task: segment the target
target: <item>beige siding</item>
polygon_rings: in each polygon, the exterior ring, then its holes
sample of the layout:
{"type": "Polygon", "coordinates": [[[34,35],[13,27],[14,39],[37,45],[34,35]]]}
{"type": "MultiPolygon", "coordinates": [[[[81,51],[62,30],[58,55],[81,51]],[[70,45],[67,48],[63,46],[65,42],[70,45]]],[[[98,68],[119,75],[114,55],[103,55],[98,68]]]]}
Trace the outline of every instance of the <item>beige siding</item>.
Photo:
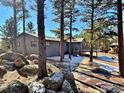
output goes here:
{"type": "MultiPolygon", "coordinates": [[[[25,34],[25,41],[26,39],[25,43],[26,43],[27,54],[38,54],[38,38],[34,36],[27,34],[25,34]],[[36,46],[32,46],[31,43],[34,42],[36,43],[36,46]]],[[[60,46],[59,41],[47,40],[46,41],[46,55],[49,56],[56,56],[60,55],[60,46]]],[[[23,37],[24,34],[20,35],[17,39],[17,44],[20,46],[17,46],[17,52],[22,53],[23,53],[24,48],[23,37]]],[[[72,43],[72,51],[77,47],[79,51],[81,49],[80,44],[82,43],[80,43],[74,42],[76,43],[72,43]]],[[[68,53],[68,44],[69,43],[65,42],[64,49],[64,53],[68,53]]]]}
{"type": "MultiPolygon", "coordinates": [[[[37,37],[34,37],[26,34],[25,38],[26,48],[27,50],[27,54],[37,54],[38,52],[38,41],[37,37]],[[34,48],[34,46],[31,46],[31,42],[33,41],[37,42],[37,44],[34,48]]],[[[24,49],[23,36],[20,36],[19,38],[18,36],[17,43],[20,43],[20,46],[17,47],[17,51],[20,53],[23,53],[24,49]]]]}

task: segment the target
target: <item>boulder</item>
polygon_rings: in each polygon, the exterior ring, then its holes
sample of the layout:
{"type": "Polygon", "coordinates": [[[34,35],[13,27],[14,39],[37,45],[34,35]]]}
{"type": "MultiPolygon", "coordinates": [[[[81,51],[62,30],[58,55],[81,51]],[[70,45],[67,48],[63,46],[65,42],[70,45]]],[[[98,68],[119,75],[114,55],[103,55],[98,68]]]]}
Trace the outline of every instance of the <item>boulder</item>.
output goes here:
{"type": "Polygon", "coordinates": [[[0,59],[0,65],[6,65],[7,61],[8,60],[4,60],[0,59]]]}
{"type": "Polygon", "coordinates": [[[68,70],[63,70],[62,72],[64,76],[64,80],[66,80],[70,83],[72,90],[74,90],[75,93],[78,93],[78,90],[76,86],[74,77],[73,73],[72,73],[68,70]]]}
{"type": "Polygon", "coordinates": [[[18,53],[13,53],[12,51],[8,51],[8,52],[0,54],[0,59],[5,60],[7,60],[13,62],[18,58],[21,58],[25,64],[29,64],[29,62],[27,60],[22,54],[18,53]]]}
{"type": "Polygon", "coordinates": [[[30,93],[28,91],[28,87],[24,84],[20,82],[15,80],[16,81],[13,81],[8,85],[1,88],[0,89],[0,93],[30,93]]]}
{"type": "Polygon", "coordinates": [[[58,92],[48,89],[47,88],[46,93],[56,93],[58,92]]]}
{"type": "Polygon", "coordinates": [[[58,91],[60,92],[56,92],[59,93],[69,93],[65,91],[58,91]]]}
{"type": "Polygon", "coordinates": [[[2,49],[0,49],[0,54],[4,53],[5,51],[2,49]]]}
{"type": "Polygon", "coordinates": [[[0,81],[0,85],[1,87],[3,83],[4,85],[4,82],[1,78],[0,81]]]}
{"type": "Polygon", "coordinates": [[[47,93],[44,91],[46,91],[45,87],[41,82],[33,81],[35,82],[31,82],[28,86],[29,90],[29,93],[47,93]]]}
{"type": "Polygon", "coordinates": [[[114,84],[111,90],[107,90],[107,92],[105,93],[120,93],[120,89],[121,90],[119,86],[115,85],[114,84]]]}
{"type": "Polygon", "coordinates": [[[24,66],[25,65],[24,61],[20,58],[17,58],[17,60],[16,58],[14,62],[15,66],[15,67],[20,68],[24,66]]]}
{"type": "Polygon", "coordinates": [[[65,79],[62,86],[62,90],[68,92],[66,93],[70,93],[72,89],[70,83],[66,80],[65,79]]]}
{"type": "Polygon", "coordinates": [[[4,66],[7,70],[12,71],[14,71],[16,69],[15,66],[14,62],[7,61],[5,65],[4,66]]]}
{"type": "Polygon", "coordinates": [[[69,93],[75,93],[72,89],[69,93]]]}
{"type": "Polygon", "coordinates": [[[38,55],[34,54],[32,54],[29,56],[29,60],[33,61],[34,59],[38,59],[38,55]]]}
{"type": "Polygon", "coordinates": [[[102,68],[98,67],[96,68],[95,68],[91,70],[92,72],[100,74],[105,76],[106,77],[111,77],[111,72],[108,71],[102,68]]]}
{"type": "Polygon", "coordinates": [[[38,59],[34,59],[33,62],[34,64],[38,64],[39,63],[38,59]]]}
{"type": "Polygon", "coordinates": [[[36,65],[26,65],[24,66],[18,70],[19,74],[25,76],[25,77],[32,76],[36,75],[38,71],[38,66],[36,65]]]}
{"type": "Polygon", "coordinates": [[[4,68],[6,67],[0,66],[0,78],[4,78],[3,77],[7,72],[8,71],[4,68]]]}
{"type": "Polygon", "coordinates": [[[47,89],[50,89],[55,91],[59,91],[61,88],[63,81],[63,73],[61,72],[56,72],[58,73],[54,73],[51,77],[46,77],[43,79],[43,83],[47,89]]]}

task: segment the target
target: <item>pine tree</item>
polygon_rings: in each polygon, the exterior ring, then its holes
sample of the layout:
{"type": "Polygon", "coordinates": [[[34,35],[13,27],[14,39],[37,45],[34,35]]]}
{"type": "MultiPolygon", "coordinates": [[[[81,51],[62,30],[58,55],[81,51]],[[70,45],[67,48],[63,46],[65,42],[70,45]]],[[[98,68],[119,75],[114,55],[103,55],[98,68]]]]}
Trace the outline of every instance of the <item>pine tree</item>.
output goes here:
{"type": "Polygon", "coordinates": [[[23,42],[24,46],[23,53],[25,57],[27,53],[27,49],[25,39],[25,2],[26,1],[22,0],[22,5],[23,17],[23,35],[24,33],[23,38],[23,42]]]}
{"type": "Polygon", "coordinates": [[[124,76],[124,60],[123,53],[124,55],[123,44],[123,23],[122,18],[123,20],[122,15],[122,0],[118,0],[117,2],[118,8],[118,38],[119,50],[118,54],[119,62],[119,66],[120,74],[123,78],[124,76]]]}
{"type": "Polygon", "coordinates": [[[64,58],[64,0],[61,0],[61,18],[60,22],[61,20],[60,29],[60,61],[62,62],[64,58]]]}
{"type": "Polygon", "coordinates": [[[65,14],[65,18],[66,24],[67,24],[65,28],[67,28],[65,29],[70,31],[69,34],[69,42],[70,40],[69,45],[69,57],[71,60],[71,55],[72,51],[71,50],[72,36],[73,36],[72,32],[75,31],[79,31],[78,28],[74,28],[73,24],[76,22],[76,18],[79,14],[79,11],[76,7],[75,9],[76,3],[76,1],[74,0],[68,0],[70,1],[66,0],[65,11],[66,11],[65,14]],[[68,24],[69,24],[69,25],[68,26],[68,24]]]}
{"type": "Polygon", "coordinates": [[[90,62],[94,61],[93,60],[93,39],[94,33],[95,29],[94,31],[95,23],[96,21],[104,17],[105,17],[105,15],[107,11],[110,7],[110,5],[107,5],[112,1],[110,0],[111,1],[105,0],[81,0],[80,3],[80,4],[83,8],[81,21],[83,22],[87,22],[86,23],[90,28],[90,34],[91,32],[90,40],[91,38],[90,47],[90,62]]]}
{"type": "Polygon", "coordinates": [[[0,32],[1,34],[0,35],[3,40],[2,41],[2,46],[4,47],[1,47],[7,50],[10,49],[11,45],[12,47],[12,43],[13,39],[12,41],[13,37],[14,24],[14,20],[13,17],[11,17],[4,22],[6,23],[1,26],[0,27],[0,32]],[[5,46],[5,44],[6,44],[6,45],[5,46]]]}
{"type": "Polygon", "coordinates": [[[34,33],[36,33],[34,27],[34,25],[31,21],[27,23],[26,30],[27,31],[30,33],[36,34],[34,33]]]}
{"type": "MultiPolygon", "coordinates": [[[[13,8],[13,12],[14,24],[13,37],[13,43],[12,48],[13,52],[16,52],[17,48],[17,43],[16,45],[17,41],[16,43],[17,33],[17,27],[18,29],[17,25],[20,19],[22,19],[23,15],[19,13],[23,10],[22,7],[22,1],[14,0],[0,0],[1,4],[7,7],[12,7],[13,8]]],[[[25,15],[26,13],[25,18],[29,16],[28,15],[26,11],[25,15]]]]}
{"type": "Polygon", "coordinates": [[[39,68],[38,75],[38,79],[42,79],[47,76],[46,61],[46,46],[45,37],[45,33],[44,18],[44,0],[37,0],[37,5],[38,13],[37,11],[38,15],[37,19],[38,23],[38,38],[39,52],[39,68]]]}
{"type": "Polygon", "coordinates": [[[14,19],[14,26],[13,39],[13,52],[16,52],[17,50],[17,40],[16,42],[17,36],[17,14],[16,7],[17,9],[16,0],[13,0],[13,7],[14,15],[13,13],[14,19]]]}
{"type": "MultiPolygon", "coordinates": [[[[76,4],[75,0],[64,0],[63,3],[64,3],[63,7],[64,11],[64,31],[68,31],[70,32],[65,32],[64,35],[64,39],[69,39],[67,37],[71,38],[70,39],[69,50],[69,52],[70,50],[69,55],[70,53],[69,58],[71,58],[71,49],[70,45],[71,47],[72,32],[73,31],[80,31],[78,29],[73,26],[73,25],[76,21],[76,16],[77,16],[79,12],[77,8],[75,8],[75,4],[76,4]]],[[[52,0],[54,12],[52,13],[54,14],[56,18],[53,19],[53,21],[59,24],[61,24],[61,20],[60,19],[61,15],[61,11],[60,6],[61,8],[61,2],[58,0],[52,0]]],[[[51,30],[54,34],[55,33],[56,36],[59,37],[62,35],[60,33],[61,31],[59,27],[57,29],[51,30]]]]}

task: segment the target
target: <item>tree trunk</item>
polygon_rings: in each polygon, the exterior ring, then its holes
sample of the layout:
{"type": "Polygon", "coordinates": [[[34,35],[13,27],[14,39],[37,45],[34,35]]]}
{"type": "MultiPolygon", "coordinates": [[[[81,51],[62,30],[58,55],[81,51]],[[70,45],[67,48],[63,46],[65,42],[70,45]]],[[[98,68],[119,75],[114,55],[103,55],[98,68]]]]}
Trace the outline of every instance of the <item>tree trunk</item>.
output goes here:
{"type": "Polygon", "coordinates": [[[61,0],[61,22],[60,26],[61,30],[60,35],[61,40],[60,41],[60,61],[62,62],[64,58],[64,0],[61,0]]]}
{"type": "Polygon", "coordinates": [[[123,28],[122,15],[122,0],[118,0],[118,39],[119,51],[118,51],[119,65],[120,75],[124,77],[124,62],[123,51],[124,53],[123,48],[123,28]]]}
{"type": "Polygon", "coordinates": [[[91,48],[90,53],[90,62],[93,62],[93,42],[92,44],[93,39],[93,35],[94,23],[94,0],[92,0],[92,9],[91,22],[91,43],[90,50],[91,48]]]}
{"type": "Polygon", "coordinates": [[[17,16],[16,9],[16,0],[13,0],[13,10],[14,22],[14,26],[13,39],[13,50],[12,48],[13,52],[16,52],[17,50],[17,44],[16,40],[17,34],[17,19],[16,14],[17,16]]]}
{"type": "Polygon", "coordinates": [[[70,36],[69,49],[69,57],[71,60],[71,53],[72,53],[71,49],[72,37],[72,14],[71,12],[70,19],[70,36]]]}
{"type": "Polygon", "coordinates": [[[47,76],[46,61],[46,48],[45,33],[44,18],[44,0],[37,0],[38,15],[37,19],[38,23],[38,38],[39,42],[38,40],[39,50],[39,68],[38,75],[38,79],[42,79],[47,76]]]}
{"type": "Polygon", "coordinates": [[[24,33],[23,38],[23,45],[24,43],[23,52],[24,56],[26,56],[27,53],[25,40],[25,4],[24,0],[22,0],[22,3],[23,7],[22,5],[23,13],[23,35],[24,33]]]}

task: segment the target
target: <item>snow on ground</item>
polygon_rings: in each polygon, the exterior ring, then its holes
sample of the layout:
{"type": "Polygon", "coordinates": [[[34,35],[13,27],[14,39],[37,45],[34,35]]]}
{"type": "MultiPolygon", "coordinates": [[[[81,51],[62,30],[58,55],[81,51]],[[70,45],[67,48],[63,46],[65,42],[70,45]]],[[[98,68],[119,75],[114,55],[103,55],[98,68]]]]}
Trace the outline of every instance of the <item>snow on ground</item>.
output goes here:
{"type": "Polygon", "coordinates": [[[98,59],[109,62],[113,62],[113,59],[111,57],[103,56],[98,56],[97,59],[98,59]]]}
{"type": "MultiPolygon", "coordinates": [[[[72,57],[70,61],[69,56],[70,55],[64,55],[64,62],[79,63],[81,63],[84,59],[86,57],[80,56],[70,56],[72,57]]],[[[60,61],[60,56],[55,56],[53,57],[48,57],[48,59],[52,59],[56,61],[60,61]]]]}
{"type": "MultiPolygon", "coordinates": [[[[68,69],[72,71],[73,70],[77,67],[79,63],[83,62],[83,61],[85,57],[81,56],[71,56],[71,60],[69,59],[69,55],[64,55],[64,62],[61,63],[67,65],[68,65],[68,69]]],[[[56,61],[60,61],[60,56],[55,56],[53,57],[48,57],[48,59],[51,59],[56,61]]]]}
{"type": "Polygon", "coordinates": [[[115,56],[111,57],[105,56],[97,56],[97,59],[108,62],[113,62],[117,63],[118,62],[118,58],[115,56]]]}
{"type": "Polygon", "coordinates": [[[111,72],[119,72],[119,68],[117,67],[106,64],[97,62],[93,62],[97,64],[102,68],[105,69],[111,72]]]}
{"type": "MultiPolygon", "coordinates": [[[[69,69],[74,70],[76,66],[78,66],[79,63],[83,63],[84,59],[89,57],[81,56],[72,56],[72,58],[70,61],[69,56],[70,55],[65,55],[64,58],[64,62],[62,63],[67,64],[69,65],[69,69]]],[[[93,62],[99,65],[100,67],[109,71],[111,72],[115,71],[113,72],[119,72],[119,68],[117,67],[102,63],[98,62],[93,62]]],[[[113,59],[109,57],[105,56],[98,56],[98,59],[109,62],[113,62],[113,59]]],[[[52,59],[56,61],[60,61],[60,56],[56,56],[54,57],[48,57],[48,59],[52,59]]]]}

